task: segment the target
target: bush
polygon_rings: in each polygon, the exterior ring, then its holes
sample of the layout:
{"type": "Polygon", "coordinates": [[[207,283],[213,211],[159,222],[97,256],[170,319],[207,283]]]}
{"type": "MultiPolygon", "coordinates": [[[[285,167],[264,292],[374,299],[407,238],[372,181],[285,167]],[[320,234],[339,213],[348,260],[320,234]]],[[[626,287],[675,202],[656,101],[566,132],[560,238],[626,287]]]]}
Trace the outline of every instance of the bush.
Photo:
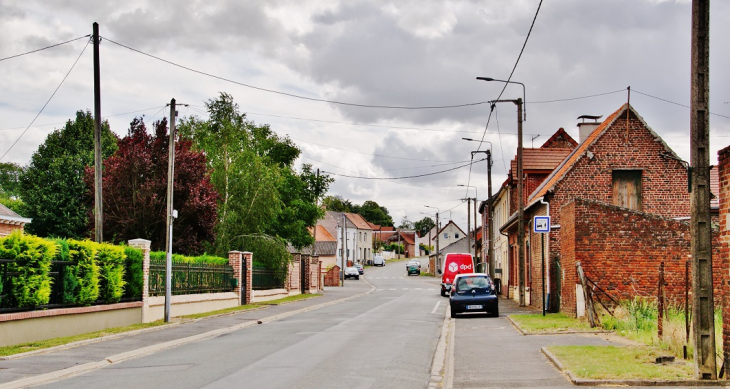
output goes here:
{"type": "Polygon", "coordinates": [[[125,293],[125,297],[137,300],[141,299],[144,281],[143,278],[143,263],[144,257],[141,250],[127,246],[124,246],[124,253],[126,257],[126,261],[125,268],[126,266],[125,279],[126,284],[125,293]]]}
{"type": "Polygon", "coordinates": [[[99,291],[101,299],[109,303],[119,302],[124,293],[124,287],[126,283],[124,279],[125,269],[124,270],[125,259],[123,247],[104,243],[99,245],[96,257],[100,271],[100,276],[99,291]]]}
{"type": "MultiPolygon", "coordinates": [[[[215,264],[219,265],[223,265],[228,264],[229,260],[226,258],[204,254],[200,256],[194,257],[185,256],[180,254],[172,254],[172,262],[196,263],[215,264]]],[[[157,262],[162,262],[166,261],[166,252],[162,251],[156,251],[150,253],[150,260],[157,262]]]]}
{"type": "Polygon", "coordinates": [[[0,239],[0,258],[13,259],[16,261],[8,264],[8,272],[19,273],[15,276],[11,276],[6,280],[0,280],[0,284],[5,284],[9,288],[6,292],[7,300],[3,302],[3,306],[16,307],[30,307],[47,304],[50,300],[51,290],[51,279],[48,274],[50,270],[52,261],[57,251],[57,246],[51,241],[25,234],[20,231],[15,231],[8,236],[0,239]]]}
{"type": "Polygon", "coordinates": [[[95,259],[98,244],[90,241],[84,241],[68,240],[69,252],[69,260],[77,262],[77,264],[69,267],[75,276],[78,284],[73,290],[73,294],[75,297],[75,303],[83,305],[90,305],[95,303],[99,296],[99,268],[95,259]]]}

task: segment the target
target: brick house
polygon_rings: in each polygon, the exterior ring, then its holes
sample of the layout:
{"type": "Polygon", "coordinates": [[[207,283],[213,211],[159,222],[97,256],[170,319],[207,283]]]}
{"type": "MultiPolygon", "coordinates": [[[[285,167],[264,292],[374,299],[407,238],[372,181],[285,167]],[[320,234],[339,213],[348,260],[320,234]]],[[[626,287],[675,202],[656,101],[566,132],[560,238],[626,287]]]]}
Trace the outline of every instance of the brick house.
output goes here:
{"type": "Polygon", "coordinates": [[[386,244],[399,243],[404,246],[404,253],[406,258],[418,256],[419,252],[417,244],[417,239],[415,231],[411,231],[399,230],[392,234],[385,240],[386,244]]]}
{"type": "MultiPolygon", "coordinates": [[[[542,299],[542,276],[544,272],[547,292],[550,296],[550,310],[566,309],[566,303],[561,302],[561,294],[575,294],[574,286],[568,282],[575,271],[561,265],[561,209],[577,199],[614,206],[635,211],[650,217],[657,217],[669,220],[690,216],[690,196],[687,190],[687,173],[675,154],[630,105],[625,104],[601,123],[596,123],[593,128],[581,128],[581,143],[529,196],[526,202],[525,215],[526,285],[530,287],[530,305],[540,307],[542,299]],[[541,235],[531,233],[531,222],[534,216],[550,214],[552,229],[545,240],[545,247],[541,247],[541,235]],[[541,262],[543,252],[546,259],[543,271],[541,262]]],[[[600,228],[603,223],[610,223],[609,219],[601,220],[609,211],[604,210],[597,213],[598,217],[589,220],[594,228],[600,228]]],[[[587,211],[585,215],[575,215],[574,219],[582,221],[592,216],[588,206],[582,202],[579,207],[587,211]]],[[[631,237],[623,240],[624,245],[640,244],[631,237]]],[[[626,218],[634,214],[624,212],[626,218]]]]}
{"type": "MultiPolygon", "coordinates": [[[[718,252],[721,273],[726,275],[730,273],[730,146],[718,151],[718,164],[716,176],[717,190],[716,203],[719,215],[718,220],[719,227],[718,252]]],[[[728,355],[730,351],[730,282],[724,282],[722,285],[722,291],[720,295],[715,295],[715,300],[722,298],[722,313],[723,321],[722,338],[724,355],[728,355]]],[[[713,257],[713,263],[717,262],[713,257]]]]}
{"type": "MultiPolygon", "coordinates": [[[[518,231],[518,225],[517,214],[519,201],[518,196],[517,162],[516,157],[511,162],[508,178],[493,198],[493,218],[494,224],[492,234],[494,241],[493,248],[495,259],[495,269],[501,269],[500,277],[502,294],[510,298],[519,299],[518,270],[518,247],[517,243],[518,231]]],[[[525,188],[523,192],[524,204],[527,204],[528,195],[539,186],[579,144],[560,127],[540,148],[523,148],[523,171],[525,188]]],[[[484,201],[479,210],[482,216],[482,223],[489,228],[488,213],[484,201]]],[[[488,234],[483,239],[483,246],[487,245],[488,234]]]]}
{"type": "Polygon", "coordinates": [[[5,206],[0,203],[0,237],[9,235],[12,232],[16,230],[24,231],[24,226],[32,221],[32,219],[22,217],[5,206]]]}

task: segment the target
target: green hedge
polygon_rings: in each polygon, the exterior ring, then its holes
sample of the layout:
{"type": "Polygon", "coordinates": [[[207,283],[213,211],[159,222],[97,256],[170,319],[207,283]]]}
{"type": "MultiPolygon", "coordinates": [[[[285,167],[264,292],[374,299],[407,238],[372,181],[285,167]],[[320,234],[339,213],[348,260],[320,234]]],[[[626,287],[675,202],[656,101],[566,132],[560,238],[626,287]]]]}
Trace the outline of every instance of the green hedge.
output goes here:
{"type": "Polygon", "coordinates": [[[49,275],[51,263],[57,252],[57,245],[52,241],[24,234],[19,231],[15,231],[5,238],[0,239],[0,259],[15,259],[15,262],[8,264],[8,273],[21,273],[4,280],[0,280],[0,289],[4,283],[9,289],[4,291],[7,296],[1,304],[5,307],[30,307],[47,304],[50,300],[51,290],[51,279],[49,275]]]}
{"type": "MultiPolygon", "coordinates": [[[[202,263],[222,265],[227,264],[229,260],[226,258],[204,254],[200,256],[194,257],[185,256],[180,254],[173,254],[172,257],[173,262],[198,263],[202,263]]],[[[158,262],[166,261],[166,252],[162,251],[156,251],[150,253],[150,260],[158,262]]]]}
{"type": "Polygon", "coordinates": [[[30,307],[48,304],[53,288],[53,278],[48,274],[51,270],[51,261],[71,261],[75,264],[63,266],[63,276],[56,288],[60,295],[60,302],[64,304],[92,305],[100,299],[108,303],[118,302],[122,297],[141,299],[143,284],[143,273],[142,268],[143,256],[141,250],[125,246],[117,246],[105,243],[101,244],[86,240],[45,239],[22,233],[18,231],[4,238],[0,238],[0,258],[16,260],[8,265],[8,273],[21,273],[0,281],[0,295],[4,291],[6,295],[2,302],[2,307],[30,307]]]}

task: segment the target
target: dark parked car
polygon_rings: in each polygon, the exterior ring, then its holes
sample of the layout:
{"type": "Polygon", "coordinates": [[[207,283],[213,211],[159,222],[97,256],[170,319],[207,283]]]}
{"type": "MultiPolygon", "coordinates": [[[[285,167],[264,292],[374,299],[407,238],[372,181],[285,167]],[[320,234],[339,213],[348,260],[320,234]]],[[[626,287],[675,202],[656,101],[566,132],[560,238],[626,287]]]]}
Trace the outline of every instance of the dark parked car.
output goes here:
{"type": "Polygon", "coordinates": [[[354,278],[359,281],[359,273],[356,267],[352,266],[350,267],[346,267],[344,273],[344,278],[346,279],[350,278],[354,278]]]}
{"type": "Polygon", "coordinates": [[[493,317],[499,317],[498,300],[493,283],[488,274],[480,273],[469,273],[467,274],[458,274],[454,280],[450,298],[451,318],[456,317],[456,314],[472,312],[487,312],[493,317]]]}
{"type": "Polygon", "coordinates": [[[360,264],[355,264],[354,267],[356,267],[360,275],[363,275],[364,273],[364,269],[362,265],[360,264]]]}
{"type": "Polygon", "coordinates": [[[412,274],[420,275],[420,271],[421,265],[419,261],[415,260],[410,260],[410,261],[406,263],[406,267],[408,276],[412,274]]]}

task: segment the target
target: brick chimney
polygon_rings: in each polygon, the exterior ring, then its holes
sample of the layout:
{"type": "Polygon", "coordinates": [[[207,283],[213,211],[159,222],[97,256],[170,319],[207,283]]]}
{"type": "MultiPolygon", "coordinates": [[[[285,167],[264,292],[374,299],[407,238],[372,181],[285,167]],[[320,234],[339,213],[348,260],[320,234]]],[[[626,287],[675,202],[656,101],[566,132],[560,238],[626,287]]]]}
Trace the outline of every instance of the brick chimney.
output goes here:
{"type": "Polygon", "coordinates": [[[598,116],[590,115],[582,115],[577,118],[582,120],[582,122],[578,123],[579,133],[579,143],[583,143],[588,136],[602,123],[597,121],[602,117],[602,115],[598,116]],[[586,122],[586,120],[592,120],[592,122],[586,122]]]}

